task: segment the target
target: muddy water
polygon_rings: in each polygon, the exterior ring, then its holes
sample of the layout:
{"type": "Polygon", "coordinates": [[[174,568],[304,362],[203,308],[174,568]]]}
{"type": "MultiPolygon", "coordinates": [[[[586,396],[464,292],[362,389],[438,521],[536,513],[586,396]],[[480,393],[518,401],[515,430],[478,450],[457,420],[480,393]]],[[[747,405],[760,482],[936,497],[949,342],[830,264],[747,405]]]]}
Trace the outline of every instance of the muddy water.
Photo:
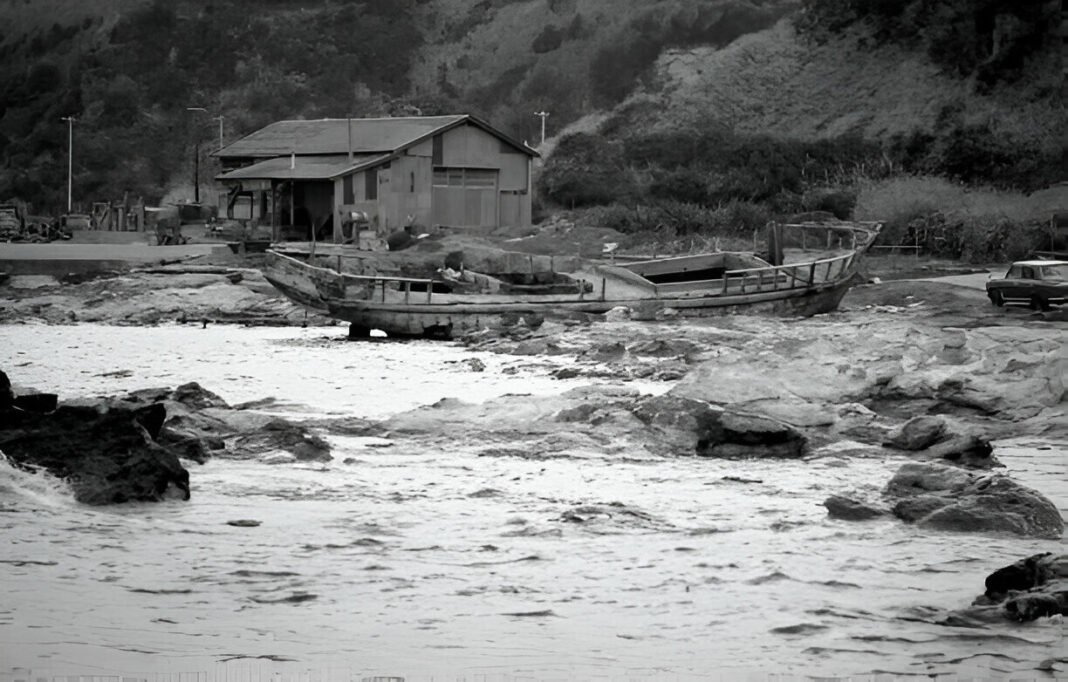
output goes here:
{"type": "MultiPolygon", "coordinates": [[[[201,673],[214,680],[355,679],[382,674],[422,679],[767,679],[767,675],[969,675],[1042,677],[1039,661],[1066,654],[1065,625],[1057,620],[968,630],[934,625],[940,611],[967,605],[991,570],[1033,552],[1067,550],[1063,542],[919,531],[888,520],[857,524],[829,520],[820,502],[831,492],[882,485],[900,461],[827,457],[809,462],[652,461],[584,452],[549,460],[477,456],[474,442],[439,451],[338,436],[332,464],[278,466],[219,460],[192,469],[193,500],[92,510],[72,503],[61,482],[0,466],[0,676],[16,666],[65,675],[201,673]],[[258,519],[259,527],[230,527],[235,519],[258,519]]],[[[447,344],[343,343],[343,330],[0,326],[0,361],[18,383],[58,389],[67,397],[197,381],[233,402],[276,396],[287,414],[382,416],[449,396],[481,401],[502,393],[551,393],[577,385],[550,379],[538,361],[475,354],[447,344]],[[476,356],[487,366],[474,373],[466,362],[476,356]]],[[[1014,475],[1046,493],[1068,512],[1063,443],[1017,441],[999,444],[998,453],[1014,475]]]]}

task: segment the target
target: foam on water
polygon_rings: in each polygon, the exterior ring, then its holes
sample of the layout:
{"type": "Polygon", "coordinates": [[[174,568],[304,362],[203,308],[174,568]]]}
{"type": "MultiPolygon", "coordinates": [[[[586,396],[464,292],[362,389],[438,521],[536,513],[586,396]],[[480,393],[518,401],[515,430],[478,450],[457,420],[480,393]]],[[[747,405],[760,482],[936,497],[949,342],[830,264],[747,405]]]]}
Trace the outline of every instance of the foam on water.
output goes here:
{"type": "Polygon", "coordinates": [[[15,466],[0,450],[0,509],[7,511],[21,511],[38,508],[53,508],[66,507],[74,505],[73,491],[67,482],[40,468],[25,469],[15,466]]]}
{"type": "MultiPolygon", "coordinates": [[[[941,614],[967,605],[982,589],[987,572],[1040,551],[1065,551],[1065,543],[1001,536],[928,532],[888,519],[853,524],[828,518],[820,502],[833,491],[884,484],[903,460],[842,456],[805,462],[632,458],[598,452],[544,459],[523,456],[521,440],[489,456],[480,444],[421,445],[404,440],[336,437],[333,462],[274,466],[217,459],[191,469],[193,499],[90,509],[74,504],[63,482],[0,462],[0,505],[28,513],[0,513],[0,682],[6,665],[40,667],[56,674],[214,672],[212,682],[269,679],[272,671],[344,668],[346,681],[376,675],[426,679],[745,679],[745,670],[784,674],[966,674],[987,678],[1027,670],[1065,650],[1065,625],[1049,621],[968,628],[937,625],[941,614]],[[243,518],[259,526],[228,525],[243,518]]],[[[541,376],[530,360],[476,354],[451,344],[343,343],[343,330],[81,327],[0,327],[0,347],[17,349],[16,362],[6,368],[14,381],[70,395],[103,394],[196,380],[234,403],[276,395],[282,408],[303,415],[380,416],[453,396],[472,402],[509,392],[552,393],[575,385],[541,376]],[[463,360],[482,358],[485,372],[466,371],[463,360]]],[[[1062,443],[1019,441],[996,445],[1012,474],[1068,509],[1062,443]]]]}

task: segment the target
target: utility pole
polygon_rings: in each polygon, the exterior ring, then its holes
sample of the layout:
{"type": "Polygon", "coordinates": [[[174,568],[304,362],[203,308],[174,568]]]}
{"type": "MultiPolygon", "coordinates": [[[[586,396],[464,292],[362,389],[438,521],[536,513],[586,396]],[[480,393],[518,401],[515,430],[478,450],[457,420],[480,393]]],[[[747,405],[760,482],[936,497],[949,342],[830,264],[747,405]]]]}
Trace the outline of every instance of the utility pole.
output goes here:
{"type": "MultiPolygon", "coordinates": [[[[199,204],[200,200],[199,195],[199,174],[200,136],[198,128],[194,125],[194,191],[194,203],[199,204]]],[[[186,107],[186,111],[191,112],[202,112],[207,113],[206,109],[202,107],[186,107]]]]}
{"type": "Polygon", "coordinates": [[[535,112],[534,115],[541,117],[541,144],[544,144],[546,136],[546,119],[551,113],[544,111],[539,112],[535,112]]]}
{"type": "Polygon", "coordinates": [[[67,212],[69,215],[72,211],[72,168],[73,164],[72,160],[73,144],[73,123],[76,119],[72,116],[68,116],[61,119],[68,122],[68,191],[67,212]]]}

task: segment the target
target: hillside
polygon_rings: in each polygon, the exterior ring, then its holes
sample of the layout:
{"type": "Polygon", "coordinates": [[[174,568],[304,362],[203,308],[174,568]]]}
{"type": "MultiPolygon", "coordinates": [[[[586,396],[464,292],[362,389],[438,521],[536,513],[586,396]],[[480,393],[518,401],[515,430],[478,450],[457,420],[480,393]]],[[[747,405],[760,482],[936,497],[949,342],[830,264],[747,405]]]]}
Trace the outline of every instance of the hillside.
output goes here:
{"type": "MultiPolygon", "coordinates": [[[[893,140],[919,148],[980,129],[980,144],[1037,151],[1043,160],[1066,147],[1064,98],[1040,75],[1046,65],[1033,59],[1023,66],[1027,74],[979,90],[973,77],[947,69],[924,46],[883,37],[853,15],[830,35],[799,35],[793,24],[824,0],[493,0],[321,1],[271,0],[0,0],[0,199],[18,197],[53,211],[65,201],[67,127],[61,117],[75,115],[75,197],[85,200],[116,198],[126,190],[152,201],[189,195],[192,147],[199,141],[207,169],[221,114],[227,141],[279,118],[466,112],[478,114],[517,137],[537,143],[541,124],[534,111],[547,111],[550,136],[575,123],[615,139],[661,130],[725,129],[737,134],[813,141],[851,136],[880,145],[893,140]]],[[[1013,167],[1004,184],[1044,183],[1051,173],[1013,167]]],[[[1004,165],[993,165],[987,175],[999,175],[1004,165]]]]}
{"type": "MultiPolygon", "coordinates": [[[[869,139],[883,139],[920,130],[931,131],[949,109],[958,109],[961,122],[969,124],[991,122],[998,133],[1053,146],[1068,134],[1068,103],[1059,97],[1043,96],[1036,80],[1004,85],[987,94],[978,94],[972,81],[947,74],[920,52],[894,44],[861,47],[857,32],[816,44],[803,39],[790,21],[782,21],[771,29],[744,36],[725,48],[701,47],[688,50],[669,50],[658,59],[656,86],[634,96],[625,107],[657,109],[674,126],[692,125],[712,119],[740,131],[810,139],[857,133],[869,139]]],[[[1052,65],[1043,71],[1052,77],[1057,74],[1052,65]]]]}

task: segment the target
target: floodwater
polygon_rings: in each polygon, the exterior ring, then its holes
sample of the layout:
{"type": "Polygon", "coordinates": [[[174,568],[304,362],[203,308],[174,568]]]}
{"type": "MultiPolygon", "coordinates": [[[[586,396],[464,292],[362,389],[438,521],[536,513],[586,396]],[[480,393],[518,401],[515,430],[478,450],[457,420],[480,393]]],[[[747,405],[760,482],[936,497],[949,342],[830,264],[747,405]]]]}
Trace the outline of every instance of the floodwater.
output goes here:
{"type": "MultiPolygon", "coordinates": [[[[828,519],[821,502],[831,492],[883,485],[900,459],[828,457],[805,462],[629,459],[589,452],[542,461],[519,457],[482,457],[470,442],[434,451],[398,440],[385,449],[376,439],[332,437],[336,460],[327,464],[285,464],[219,460],[191,468],[193,499],[93,509],[74,504],[61,481],[0,465],[0,680],[48,678],[52,675],[122,675],[169,682],[358,680],[390,676],[414,680],[639,680],[947,677],[1050,679],[1068,677],[1064,663],[1039,671],[1042,660],[1068,655],[1065,624],[1059,619],[975,629],[934,625],[941,612],[968,605],[990,571],[1034,552],[1066,552],[1065,542],[928,532],[888,520],[852,524],[828,519]],[[229,526],[237,518],[261,521],[258,527],[229,526]]],[[[506,393],[552,394],[584,383],[554,380],[537,360],[483,354],[442,343],[345,343],[343,329],[47,326],[0,326],[0,364],[16,382],[73,397],[196,381],[234,403],[274,396],[280,412],[298,416],[350,415],[382,417],[451,396],[478,402],[506,393]],[[477,356],[486,370],[474,373],[466,362],[477,356]]],[[[1068,512],[1063,444],[1021,440],[997,444],[997,453],[1015,477],[1040,490],[1068,512]]]]}

